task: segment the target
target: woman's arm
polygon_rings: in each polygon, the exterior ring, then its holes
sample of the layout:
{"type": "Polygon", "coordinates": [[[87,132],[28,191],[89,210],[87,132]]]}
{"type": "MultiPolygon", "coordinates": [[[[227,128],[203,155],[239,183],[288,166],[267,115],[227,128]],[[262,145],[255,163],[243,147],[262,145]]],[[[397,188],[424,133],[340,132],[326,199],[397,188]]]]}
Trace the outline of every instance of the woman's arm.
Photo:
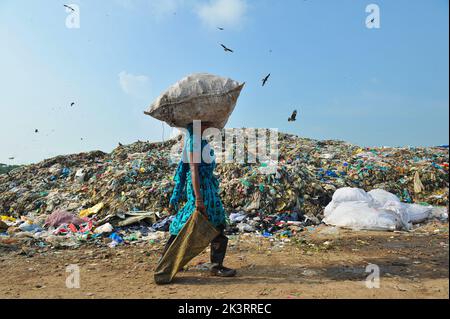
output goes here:
{"type": "Polygon", "coordinates": [[[199,164],[198,163],[194,163],[194,155],[192,151],[190,154],[190,166],[192,182],[194,192],[196,200],[196,208],[202,213],[206,215],[206,208],[205,208],[202,196],[200,189],[200,177],[198,169],[199,164]]]}

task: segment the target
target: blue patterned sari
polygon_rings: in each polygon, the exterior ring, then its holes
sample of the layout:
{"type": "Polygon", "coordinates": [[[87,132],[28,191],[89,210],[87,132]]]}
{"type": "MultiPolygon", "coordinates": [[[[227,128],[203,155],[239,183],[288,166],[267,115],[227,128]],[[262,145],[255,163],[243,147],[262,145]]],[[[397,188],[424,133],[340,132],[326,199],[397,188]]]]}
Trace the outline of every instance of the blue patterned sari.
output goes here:
{"type": "Polygon", "coordinates": [[[215,227],[226,225],[227,221],[226,215],[219,195],[219,183],[213,172],[216,165],[214,158],[214,152],[206,140],[201,139],[201,148],[196,144],[192,128],[192,124],[188,128],[189,136],[185,135],[185,142],[182,159],[179,163],[174,177],[175,185],[173,193],[171,197],[170,202],[178,212],[170,226],[170,235],[177,235],[189,218],[195,209],[195,195],[192,183],[190,167],[186,159],[189,158],[189,152],[200,152],[201,158],[201,162],[198,166],[200,181],[200,190],[209,220],[215,227]],[[178,211],[178,205],[180,198],[186,196],[186,204],[178,211]]]}

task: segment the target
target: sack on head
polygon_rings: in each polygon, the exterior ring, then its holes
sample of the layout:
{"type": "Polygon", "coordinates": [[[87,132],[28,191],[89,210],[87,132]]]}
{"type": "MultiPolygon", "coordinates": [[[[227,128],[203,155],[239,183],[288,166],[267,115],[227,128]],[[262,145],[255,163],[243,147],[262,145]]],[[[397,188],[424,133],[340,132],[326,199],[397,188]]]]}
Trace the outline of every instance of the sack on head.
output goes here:
{"type": "Polygon", "coordinates": [[[211,127],[222,129],[225,125],[235,106],[241,91],[245,83],[240,83],[231,79],[204,73],[190,75],[177,82],[156,99],[144,113],[164,122],[173,127],[184,127],[196,120],[200,120],[209,123],[211,127]]]}

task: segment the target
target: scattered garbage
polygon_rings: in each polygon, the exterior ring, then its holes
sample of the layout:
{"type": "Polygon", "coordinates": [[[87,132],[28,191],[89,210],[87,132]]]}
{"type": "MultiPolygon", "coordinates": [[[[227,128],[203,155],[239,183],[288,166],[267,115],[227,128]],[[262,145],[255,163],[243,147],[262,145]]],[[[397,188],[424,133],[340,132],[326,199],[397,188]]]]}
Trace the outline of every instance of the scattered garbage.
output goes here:
{"type": "Polygon", "coordinates": [[[55,227],[57,227],[63,224],[70,224],[79,225],[85,222],[85,220],[81,219],[69,212],[64,210],[58,210],[60,209],[56,210],[52,213],[52,214],[48,216],[45,222],[44,226],[55,227]]]}
{"type": "Polygon", "coordinates": [[[126,226],[134,224],[148,219],[151,223],[155,223],[156,222],[157,214],[152,212],[139,212],[141,213],[135,212],[129,212],[125,214],[127,215],[131,215],[131,217],[129,217],[124,220],[119,222],[117,226],[126,226]]]}
{"type": "MultiPolygon", "coordinates": [[[[366,212],[382,209],[384,220],[371,223],[385,229],[406,229],[430,219],[448,221],[448,147],[363,148],[340,141],[318,141],[278,132],[279,161],[272,163],[275,171],[269,174],[262,173],[261,167],[266,168],[265,163],[217,163],[216,173],[220,183],[220,194],[225,208],[229,215],[229,233],[256,232],[269,239],[293,236],[302,232],[313,232],[322,221],[326,217],[342,203],[361,201],[367,205],[359,204],[366,212]],[[347,188],[359,189],[347,194],[341,190],[347,188]]],[[[127,245],[133,243],[158,243],[164,240],[173,217],[166,211],[174,185],[173,176],[177,162],[169,160],[172,149],[181,149],[181,142],[175,138],[162,143],[138,142],[128,145],[120,145],[109,154],[98,151],[54,157],[35,164],[20,166],[6,174],[0,174],[0,237],[5,240],[28,240],[54,247],[75,248],[88,242],[103,245],[127,245]],[[108,238],[113,232],[122,237],[123,243],[108,238]]],[[[210,144],[216,150],[218,146],[215,141],[210,144]]]]}
{"type": "Polygon", "coordinates": [[[29,221],[27,221],[23,223],[18,227],[21,231],[26,232],[37,232],[42,230],[42,228],[40,226],[29,221]]]}
{"type": "Polygon", "coordinates": [[[108,237],[112,240],[110,244],[109,243],[109,247],[113,248],[118,245],[124,242],[124,240],[120,235],[116,233],[113,233],[108,237]]]}
{"type": "Polygon", "coordinates": [[[104,206],[104,205],[102,202],[88,209],[83,210],[79,212],[80,217],[87,217],[98,213],[104,206]]]}
{"type": "Polygon", "coordinates": [[[94,230],[94,233],[99,234],[109,233],[113,232],[113,227],[109,222],[98,227],[94,230]]]}

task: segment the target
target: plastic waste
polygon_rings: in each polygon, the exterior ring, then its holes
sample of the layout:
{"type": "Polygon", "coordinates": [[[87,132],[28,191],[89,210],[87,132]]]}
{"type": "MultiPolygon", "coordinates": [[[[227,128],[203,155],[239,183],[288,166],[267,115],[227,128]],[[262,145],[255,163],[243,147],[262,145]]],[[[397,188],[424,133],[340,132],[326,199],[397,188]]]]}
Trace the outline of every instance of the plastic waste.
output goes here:
{"type": "Polygon", "coordinates": [[[98,234],[111,233],[113,231],[113,227],[109,222],[98,227],[94,230],[94,233],[98,234]]]}
{"type": "Polygon", "coordinates": [[[151,228],[155,231],[168,231],[171,221],[176,217],[172,215],[165,218],[161,221],[153,224],[151,228]]]}
{"type": "Polygon", "coordinates": [[[79,216],[82,217],[87,217],[96,214],[104,207],[104,203],[102,201],[94,206],[88,209],[82,210],[80,211],[79,216]]]}
{"type": "Polygon", "coordinates": [[[32,223],[26,222],[25,222],[20,225],[19,224],[19,229],[25,232],[35,232],[42,231],[42,228],[38,225],[32,223]]]}
{"type": "Polygon", "coordinates": [[[86,174],[83,168],[81,168],[77,170],[75,174],[75,180],[79,183],[83,183],[85,180],[86,174]]]}
{"type": "Polygon", "coordinates": [[[52,214],[48,216],[45,222],[44,227],[57,227],[63,224],[69,224],[80,225],[85,222],[84,220],[74,215],[67,211],[63,210],[55,210],[52,214]]]}
{"type": "Polygon", "coordinates": [[[117,243],[121,243],[123,242],[123,238],[118,234],[114,232],[115,233],[113,233],[108,237],[114,241],[119,242],[117,243]]]}
{"type": "Polygon", "coordinates": [[[242,221],[248,216],[245,214],[241,213],[237,212],[239,213],[231,213],[229,216],[229,217],[231,224],[234,224],[242,221]]]}
{"type": "Polygon", "coordinates": [[[240,232],[251,232],[255,231],[255,228],[252,226],[244,222],[240,222],[242,223],[237,224],[237,228],[238,228],[240,232]]]}

